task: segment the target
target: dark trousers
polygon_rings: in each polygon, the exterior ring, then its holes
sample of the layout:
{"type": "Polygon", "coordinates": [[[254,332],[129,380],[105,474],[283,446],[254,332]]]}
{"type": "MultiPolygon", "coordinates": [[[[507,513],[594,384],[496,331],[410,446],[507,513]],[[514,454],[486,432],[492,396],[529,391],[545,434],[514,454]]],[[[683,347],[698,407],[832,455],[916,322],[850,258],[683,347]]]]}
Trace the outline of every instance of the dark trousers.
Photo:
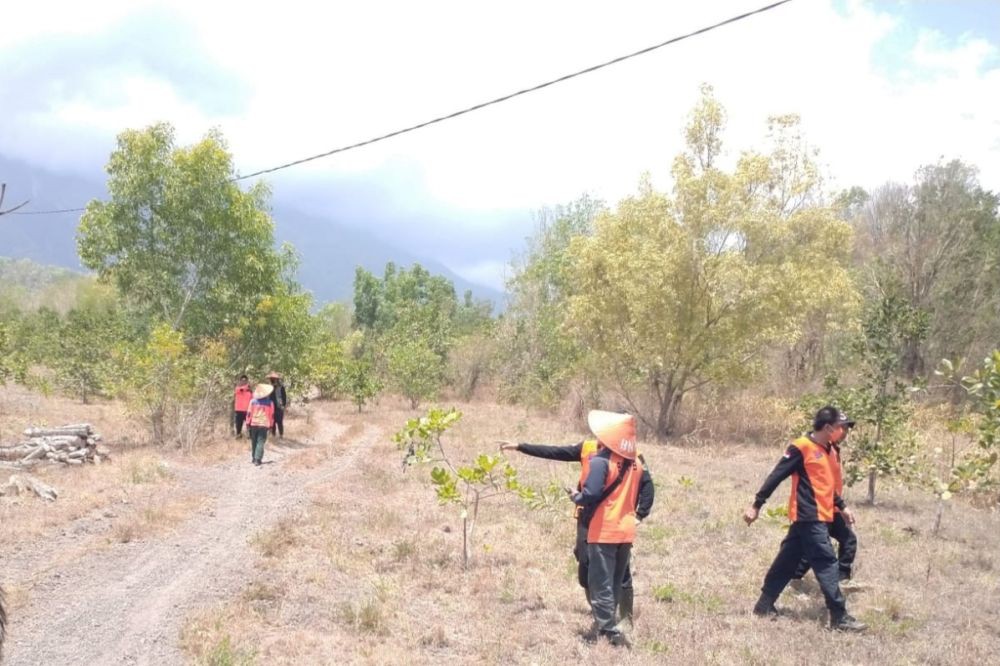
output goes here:
{"type": "Polygon", "coordinates": [[[234,411],[234,424],[235,434],[238,436],[242,435],[243,426],[245,422],[247,413],[246,411],[234,411]]]}
{"type": "Polygon", "coordinates": [[[846,613],[845,601],[839,586],[838,563],[830,542],[828,524],[821,522],[796,522],[791,525],[775,559],[766,575],[762,589],[763,593],[772,599],[777,599],[792,578],[799,563],[803,558],[807,559],[816,576],[832,618],[837,621],[846,613]]]}
{"type": "Polygon", "coordinates": [[[588,544],[589,565],[587,570],[593,617],[600,632],[604,634],[615,634],[619,632],[617,625],[617,607],[621,596],[622,586],[625,574],[629,567],[631,543],[622,544],[588,544]]]}
{"type": "Polygon", "coordinates": [[[263,454],[269,428],[257,426],[250,426],[249,430],[251,442],[252,461],[256,462],[262,462],[263,454]]]}
{"type": "Polygon", "coordinates": [[[277,433],[278,435],[283,437],[283,424],[284,410],[275,407],[274,412],[274,424],[271,428],[271,433],[273,434],[277,433]]]}
{"type": "MultiPolygon", "coordinates": [[[[833,522],[829,524],[829,536],[838,542],[838,551],[837,555],[840,580],[851,579],[852,567],[857,553],[858,543],[857,536],[840,512],[836,512],[833,522]]],[[[802,579],[810,569],[809,561],[803,557],[792,578],[802,579]]]]}
{"type": "MultiPolygon", "coordinates": [[[[575,547],[573,552],[578,564],[578,583],[585,589],[589,589],[589,553],[587,540],[588,530],[588,526],[578,521],[575,547]]],[[[632,579],[630,566],[626,566],[624,577],[621,585],[623,589],[630,589],[632,586],[632,579]]]]}

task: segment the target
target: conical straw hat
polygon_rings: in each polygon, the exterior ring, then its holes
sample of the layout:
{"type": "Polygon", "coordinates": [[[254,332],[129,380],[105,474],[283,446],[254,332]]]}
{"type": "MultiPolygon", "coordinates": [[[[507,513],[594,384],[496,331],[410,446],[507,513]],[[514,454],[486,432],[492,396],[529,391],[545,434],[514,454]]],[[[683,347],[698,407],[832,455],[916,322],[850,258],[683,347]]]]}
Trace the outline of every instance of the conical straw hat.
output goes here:
{"type": "Polygon", "coordinates": [[[254,388],[253,395],[254,399],[260,399],[264,398],[268,396],[272,393],[273,389],[273,385],[261,383],[254,388]]]}
{"type": "Polygon", "coordinates": [[[627,414],[598,410],[591,410],[588,415],[588,424],[591,430],[601,443],[619,455],[630,460],[635,459],[637,454],[636,433],[636,421],[634,416],[627,414]]]}

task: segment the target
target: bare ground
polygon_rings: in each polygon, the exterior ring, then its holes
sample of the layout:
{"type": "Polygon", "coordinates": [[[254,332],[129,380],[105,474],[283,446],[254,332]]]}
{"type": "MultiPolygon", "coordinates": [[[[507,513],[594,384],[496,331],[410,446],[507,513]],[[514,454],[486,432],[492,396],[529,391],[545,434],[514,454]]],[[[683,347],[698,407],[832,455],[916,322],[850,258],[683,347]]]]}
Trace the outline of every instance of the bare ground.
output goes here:
{"type": "Polygon", "coordinates": [[[342,429],[319,414],[308,441],[269,440],[264,465],[258,468],[250,465],[249,454],[205,467],[192,461],[172,468],[177,493],[198,499],[197,508],[171,530],[160,535],[101,548],[90,548],[85,557],[70,557],[70,566],[54,565],[53,553],[87,550],[87,538],[108,530],[99,526],[110,509],[99,508],[29,546],[22,546],[17,554],[3,553],[5,582],[21,592],[27,601],[13,613],[7,662],[10,666],[46,664],[166,664],[185,663],[177,642],[185,616],[193,609],[231,594],[245,583],[252,569],[251,536],[302,507],[309,483],[337,474],[337,467],[292,469],[287,463],[314,444],[332,441],[342,429]]]}
{"type": "MultiPolygon", "coordinates": [[[[637,617],[630,653],[580,642],[590,623],[570,552],[573,534],[568,505],[533,511],[508,496],[489,506],[481,518],[472,567],[462,569],[460,523],[455,507],[437,505],[425,466],[404,471],[389,435],[415,412],[388,401],[361,416],[347,404],[317,404],[309,438],[268,449],[274,463],[255,470],[244,451],[231,449],[218,461],[176,460],[169,479],[143,497],[147,506],[168,495],[198,501],[192,514],[128,543],[108,542],[120,504],[93,506],[66,523],[52,524],[14,553],[0,541],[0,578],[14,590],[10,664],[128,664],[559,663],[994,664],[1000,651],[1000,513],[956,500],[946,508],[940,535],[930,533],[937,507],[929,495],[882,483],[878,508],[856,504],[861,542],[857,577],[868,589],[850,597],[850,609],[872,626],[864,637],[831,634],[819,594],[786,592],[779,604],[788,613],[777,622],[758,621],[748,613],[783,533],[784,519],[776,512],[747,529],[739,514],[782,451],[781,440],[763,448],[718,441],[701,447],[647,446],[657,486],[657,505],[641,529],[634,553],[637,617]]],[[[449,442],[460,460],[494,449],[497,437],[540,442],[571,442],[580,435],[551,417],[486,403],[463,404],[465,415],[449,442]]],[[[577,467],[512,456],[524,480],[538,486],[573,483],[577,467]]],[[[767,506],[780,507],[788,495],[787,483],[767,506]]]]}

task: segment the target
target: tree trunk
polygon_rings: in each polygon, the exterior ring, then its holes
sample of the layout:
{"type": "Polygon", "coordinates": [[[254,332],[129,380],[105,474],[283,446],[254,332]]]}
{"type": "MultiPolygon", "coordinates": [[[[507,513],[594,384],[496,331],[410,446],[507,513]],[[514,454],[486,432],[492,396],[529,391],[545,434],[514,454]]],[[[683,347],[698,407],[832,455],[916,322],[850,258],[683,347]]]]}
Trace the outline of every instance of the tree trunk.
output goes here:
{"type": "Polygon", "coordinates": [[[683,394],[675,389],[665,389],[659,400],[658,411],[656,422],[656,438],[662,442],[675,432],[677,416],[680,412],[680,407],[683,396],[683,394]]]}
{"type": "Polygon", "coordinates": [[[872,505],[876,504],[875,503],[875,492],[877,472],[874,468],[869,472],[868,487],[868,503],[872,505]]]}

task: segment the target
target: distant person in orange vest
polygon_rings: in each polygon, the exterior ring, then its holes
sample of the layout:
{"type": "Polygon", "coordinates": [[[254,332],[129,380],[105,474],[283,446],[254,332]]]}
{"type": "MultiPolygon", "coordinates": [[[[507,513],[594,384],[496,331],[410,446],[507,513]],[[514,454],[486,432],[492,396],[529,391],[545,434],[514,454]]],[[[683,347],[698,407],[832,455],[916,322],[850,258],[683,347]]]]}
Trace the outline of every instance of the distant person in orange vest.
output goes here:
{"type": "Polygon", "coordinates": [[[274,425],[275,406],[271,396],[273,392],[273,386],[261,383],[256,386],[253,392],[253,398],[249,404],[247,421],[250,435],[252,460],[253,464],[258,466],[262,465],[265,444],[267,439],[268,432],[274,425]]]}
{"type": "MultiPolygon", "coordinates": [[[[857,536],[848,521],[844,519],[842,512],[838,508],[829,527],[831,537],[838,542],[837,556],[840,582],[843,590],[848,590],[849,582],[852,577],[853,564],[857,554],[858,542],[857,536]]],[[[847,420],[844,424],[843,434],[838,441],[831,440],[831,451],[834,457],[833,466],[836,481],[835,485],[837,494],[843,496],[844,489],[843,474],[842,446],[851,430],[855,425],[855,421],[847,420]]],[[[804,557],[793,575],[793,584],[803,579],[810,569],[808,559],[804,557]]]]}
{"type": "Polygon", "coordinates": [[[825,406],[815,414],[812,433],[794,440],[759,490],[752,505],[745,510],[744,519],[749,527],[758,517],[760,509],[783,480],[791,476],[792,484],[788,514],[792,522],[775,559],[765,577],[761,594],[753,609],[755,615],[765,617],[777,616],[776,601],[793,576],[800,561],[805,557],[813,570],[824,596],[830,615],[830,625],[836,631],[863,632],[867,627],[847,613],[845,600],[839,585],[838,562],[831,545],[829,527],[838,508],[847,524],[853,524],[854,518],[838,492],[832,443],[842,439],[850,421],[833,406],[825,406]]]}
{"type": "Polygon", "coordinates": [[[234,428],[236,438],[242,437],[243,428],[250,402],[252,399],[252,392],[247,375],[241,375],[235,388],[234,393],[234,414],[233,418],[234,428]]]}
{"type": "Polygon", "coordinates": [[[273,388],[274,392],[273,396],[274,406],[274,422],[271,429],[271,434],[277,434],[278,438],[283,438],[284,426],[284,414],[289,402],[286,389],[284,385],[280,374],[272,371],[267,377],[273,388]]]}
{"type": "MultiPolygon", "coordinates": [[[[517,451],[533,457],[564,462],[578,462],[582,465],[577,487],[578,491],[582,490],[590,469],[590,460],[602,446],[596,439],[589,439],[574,445],[554,446],[520,443],[505,440],[499,441],[501,451],[517,451]]],[[[578,564],[578,582],[584,590],[588,605],[591,604],[589,588],[589,562],[587,538],[589,524],[583,520],[583,508],[577,506],[574,516],[577,521],[577,529],[576,540],[573,552],[578,564]]],[[[650,512],[654,499],[655,488],[650,473],[641,455],[638,456],[643,470],[636,510],[638,520],[644,520],[650,512]]],[[[619,608],[621,619],[632,622],[634,603],[634,592],[632,584],[631,567],[627,567],[625,572],[622,584],[619,608]]]]}
{"type": "Polygon", "coordinates": [[[631,551],[638,523],[637,506],[643,474],[637,461],[636,422],[632,415],[593,409],[588,415],[588,424],[603,448],[590,458],[590,468],[581,489],[570,494],[572,501],[583,509],[583,520],[587,522],[588,564],[588,584],[595,629],[587,638],[592,641],[604,637],[614,646],[627,646],[628,642],[618,623],[617,608],[622,596],[622,587],[630,562],[631,551]]]}

